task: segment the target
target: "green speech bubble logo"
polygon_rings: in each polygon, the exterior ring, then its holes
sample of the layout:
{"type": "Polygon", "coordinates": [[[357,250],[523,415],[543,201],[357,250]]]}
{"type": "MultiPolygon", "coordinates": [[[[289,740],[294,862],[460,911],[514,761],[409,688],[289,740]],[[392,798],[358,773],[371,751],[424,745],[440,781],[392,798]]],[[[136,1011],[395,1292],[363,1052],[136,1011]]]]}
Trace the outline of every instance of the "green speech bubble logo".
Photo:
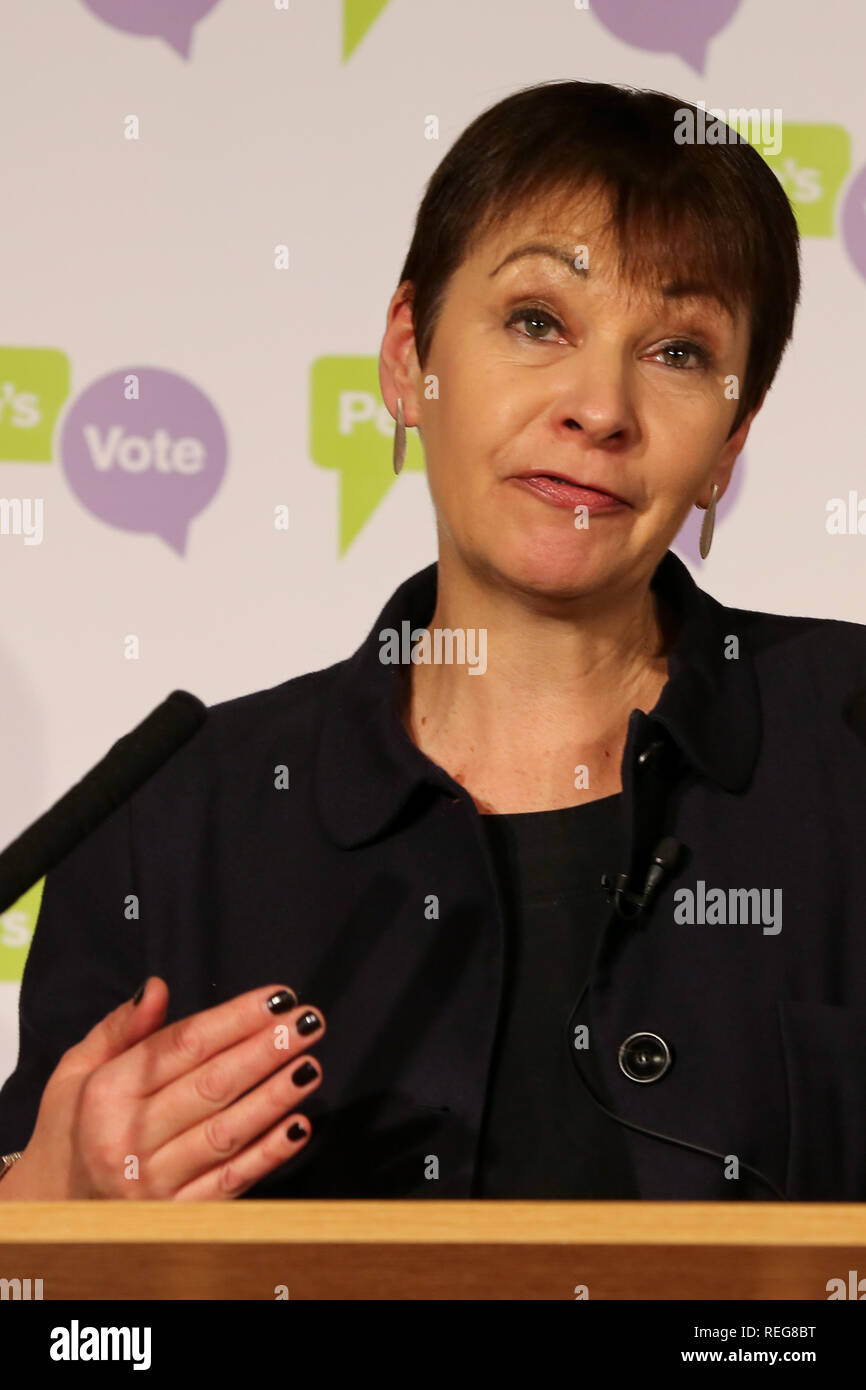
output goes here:
{"type": "Polygon", "coordinates": [[[69,394],[70,368],[68,356],[56,348],[7,348],[0,348],[0,460],[14,462],[51,462],[53,432],[60,409],[69,394]]]}
{"type": "Polygon", "coordinates": [[[342,58],[345,63],[378,16],[386,6],[389,0],[343,0],[343,29],[342,58]]]}
{"type": "MultiPolygon", "coordinates": [[[[788,197],[796,216],[801,236],[834,237],[836,205],[841,187],[851,168],[851,137],[844,127],[833,124],[790,123],[785,121],[782,126],[782,144],[779,153],[767,154],[758,140],[752,142],[778,177],[788,197]]],[[[749,132],[742,126],[740,133],[747,137],[749,132]]]]}
{"type": "Polygon", "coordinates": [[[45,879],[44,877],[35,884],[4,913],[0,917],[0,980],[10,982],[20,982],[40,909],[45,879]]]}
{"type": "MultiPolygon", "coordinates": [[[[339,521],[339,554],[343,555],[396,481],[393,469],[393,446],[394,422],[382,400],[378,376],[378,356],[329,356],[316,359],[311,365],[310,454],[316,466],[340,472],[339,521]]],[[[407,448],[404,471],[424,471],[424,454],[417,432],[407,429],[407,448]]]]}

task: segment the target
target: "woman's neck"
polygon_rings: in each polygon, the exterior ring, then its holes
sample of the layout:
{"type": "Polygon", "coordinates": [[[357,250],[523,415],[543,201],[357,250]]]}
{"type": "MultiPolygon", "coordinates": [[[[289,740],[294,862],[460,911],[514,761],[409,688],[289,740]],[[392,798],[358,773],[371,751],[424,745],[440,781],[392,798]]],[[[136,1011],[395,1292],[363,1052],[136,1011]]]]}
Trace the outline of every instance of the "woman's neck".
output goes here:
{"type": "MultiPolygon", "coordinates": [[[[459,593],[441,584],[428,631],[468,632],[469,626],[486,634],[485,669],[473,675],[468,664],[422,663],[406,667],[401,718],[410,738],[432,760],[468,789],[480,811],[554,810],[621,791],[620,771],[629,715],[634,708],[652,710],[668,678],[668,655],[676,633],[676,616],[648,586],[617,603],[608,595],[571,607],[568,617],[550,601],[537,606],[523,597],[494,592],[459,593]],[[471,626],[464,621],[470,612],[477,619],[471,626]]],[[[475,647],[466,639],[466,650],[482,648],[476,634],[475,647]]]]}

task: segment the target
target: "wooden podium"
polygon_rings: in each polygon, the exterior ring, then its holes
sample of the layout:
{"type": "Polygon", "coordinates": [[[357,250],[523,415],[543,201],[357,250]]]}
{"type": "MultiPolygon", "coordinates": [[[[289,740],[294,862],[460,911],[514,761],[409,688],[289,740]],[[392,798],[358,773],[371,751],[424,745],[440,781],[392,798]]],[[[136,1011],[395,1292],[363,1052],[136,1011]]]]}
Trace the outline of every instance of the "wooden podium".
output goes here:
{"type": "Polygon", "coordinates": [[[441,1201],[241,1201],[220,1203],[131,1202],[3,1203],[0,1207],[0,1278],[42,1279],[43,1299],[185,1300],[189,1299],[306,1300],[629,1299],[826,1300],[828,1279],[866,1278],[866,1204],[441,1201]]]}

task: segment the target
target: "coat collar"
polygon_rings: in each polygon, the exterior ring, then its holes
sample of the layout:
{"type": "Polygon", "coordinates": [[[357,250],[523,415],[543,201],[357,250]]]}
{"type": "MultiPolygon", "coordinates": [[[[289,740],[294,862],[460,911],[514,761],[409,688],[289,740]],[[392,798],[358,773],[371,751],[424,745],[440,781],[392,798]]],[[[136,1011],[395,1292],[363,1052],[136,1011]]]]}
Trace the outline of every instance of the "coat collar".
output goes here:
{"type": "MultiPolygon", "coordinates": [[[[384,627],[399,630],[407,618],[413,628],[426,626],[435,609],[438,565],[436,561],[405,580],[389,598],[363,643],[349,659],[340,663],[325,696],[322,729],[315,770],[315,800],[325,830],[337,844],[349,847],[371,840],[385,829],[414,793],[432,787],[465,799],[467,791],[412,743],[399,717],[400,666],[380,662],[380,632],[384,627]]],[[[680,626],[669,654],[667,682],[647,719],[664,727],[694,770],[732,793],[743,789],[751,777],[760,744],[761,724],[757,681],[750,652],[737,627],[741,611],[726,607],[698,587],[684,563],[669,549],[656,568],[651,584],[680,617],[680,626]],[[739,655],[726,658],[726,638],[739,638],[739,655]]]]}

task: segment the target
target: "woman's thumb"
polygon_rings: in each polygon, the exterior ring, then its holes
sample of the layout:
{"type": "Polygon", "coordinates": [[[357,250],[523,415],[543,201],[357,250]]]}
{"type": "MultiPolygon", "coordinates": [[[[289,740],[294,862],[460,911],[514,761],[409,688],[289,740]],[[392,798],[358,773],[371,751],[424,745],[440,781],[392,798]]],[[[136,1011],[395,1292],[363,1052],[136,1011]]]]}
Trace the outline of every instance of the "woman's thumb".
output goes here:
{"type": "Polygon", "coordinates": [[[78,1063],[84,1063],[89,1071],[119,1055],[162,1025],[165,1017],[169,996],[168,986],[160,976],[149,976],[131,999],[125,1001],[99,1021],[67,1055],[78,1063]]]}

